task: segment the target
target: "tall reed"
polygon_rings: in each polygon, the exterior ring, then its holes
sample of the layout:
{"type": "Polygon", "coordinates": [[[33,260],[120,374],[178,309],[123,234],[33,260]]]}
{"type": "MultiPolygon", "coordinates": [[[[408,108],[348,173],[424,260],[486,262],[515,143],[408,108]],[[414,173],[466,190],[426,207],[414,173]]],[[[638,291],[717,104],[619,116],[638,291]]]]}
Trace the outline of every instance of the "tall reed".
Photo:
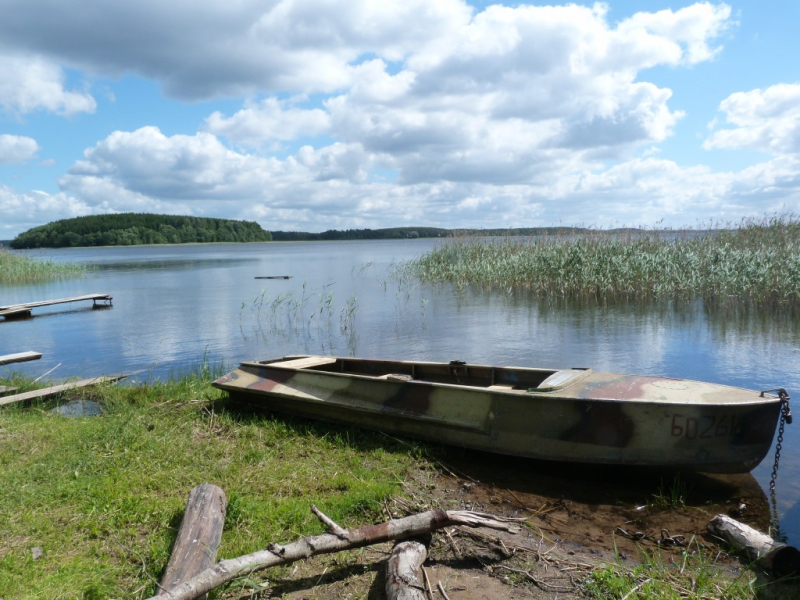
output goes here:
{"type": "Polygon", "coordinates": [[[709,306],[724,306],[743,301],[761,306],[796,307],[800,304],[800,220],[784,215],[743,221],[732,227],[675,232],[667,230],[616,232],[595,231],[588,234],[533,238],[477,239],[461,238],[446,243],[406,266],[413,273],[426,281],[451,282],[461,288],[471,285],[510,291],[525,290],[541,297],[603,301],[701,298],[709,306]]]}
{"type": "Polygon", "coordinates": [[[44,261],[31,258],[7,250],[0,246],[0,284],[21,284],[59,279],[85,276],[87,269],[84,265],[69,263],[58,263],[51,261],[44,261]]]}

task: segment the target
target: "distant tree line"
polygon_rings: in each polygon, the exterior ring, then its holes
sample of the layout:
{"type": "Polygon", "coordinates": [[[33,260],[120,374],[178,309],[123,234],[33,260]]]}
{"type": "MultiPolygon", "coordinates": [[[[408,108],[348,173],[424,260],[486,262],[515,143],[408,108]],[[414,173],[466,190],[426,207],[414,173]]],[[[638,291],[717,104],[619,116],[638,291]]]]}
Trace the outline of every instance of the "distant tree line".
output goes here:
{"type": "Polygon", "coordinates": [[[263,242],[272,240],[272,236],[255,222],[185,216],[129,213],[89,216],[61,220],[31,229],[17,236],[9,245],[14,249],[48,247],[103,246],[224,242],[263,242]]]}
{"type": "Polygon", "coordinates": [[[336,240],[365,240],[398,239],[445,237],[449,235],[449,230],[440,228],[422,227],[397,227],[399,228],[368,229],[328,230],[321,233],[295,232],[272,231],[271,234],[274,241],[313,241],[336,240]]]}
{"type": "Polygon", "coordinates": [[[301,232],[267,231],[255,222],[184,216],[130,213],[90,216],[60,220],[28,230],[9,242],[9,247],[17,249],[51,247],[103,246],[224,242],[310,241],[349,240],[381,240],[454,237],[488,237],[565,235],[587,231],[585,228],[557,227],[490,229],[447,229],[431,227],[400,227],[377,229],[328,230],[320,233],[301,232]]]}
{"type": "Polygon", "coordinates": [[[561,227],[517,228],[495,229],[448,229],[428,227],[397,227],[399,228],[331,230],[320,233],[298,232],[270,231],[274,241],[312,241],[335,240],[370,240],[424,238],[455,237],[484,237],[566,235],[588,231],[587,228],[561,227]]]}

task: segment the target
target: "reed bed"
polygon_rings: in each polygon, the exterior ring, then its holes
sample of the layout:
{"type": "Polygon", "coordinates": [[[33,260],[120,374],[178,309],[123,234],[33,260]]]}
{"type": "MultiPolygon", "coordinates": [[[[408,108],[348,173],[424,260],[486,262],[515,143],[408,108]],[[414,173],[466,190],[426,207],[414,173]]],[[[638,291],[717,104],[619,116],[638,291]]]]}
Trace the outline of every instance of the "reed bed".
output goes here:
{"type": "Polygon", "coordinates": [[[31,258],[6,250],[0,246],[0,284],[21,284],[85,276],[87,272],[87,266],[71,263],[59,263],[51,261],[44,261],[31,258]]]}
{"type": "Polygon", "coordinates": [[[668,299],[703,300],[706,305],[723,307],[744,303],[767,307],[797,307],[800,303],[800,220],[791,216],[773,216],[758,220],[745,220],[732,227],[715,227],[679,232],[667,230],[616,232],[594,231],[588,234],[531,238],[507,238],[496,240],[462,238],[449,241],[404,267],[425,281],[450,282],[461,288],[474,285],[484,288],[529,292],[538,297],[596,301],[602,303],[633,300],[648,301],[668,299]]]}

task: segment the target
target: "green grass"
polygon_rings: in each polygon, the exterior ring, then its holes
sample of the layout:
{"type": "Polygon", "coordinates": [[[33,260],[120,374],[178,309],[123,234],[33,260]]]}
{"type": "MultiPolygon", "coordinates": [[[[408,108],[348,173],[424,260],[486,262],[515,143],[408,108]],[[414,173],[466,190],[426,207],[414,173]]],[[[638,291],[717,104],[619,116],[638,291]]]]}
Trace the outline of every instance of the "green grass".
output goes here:
{"type": "Polygon", "coordinates": [[[583,590],[587,598],[594,600],[694,600],[716,599],[721,600],[750,600],[758,596],[763,585],[758,583],[753,572],[745,569],[735,578],[722,567],[718,566],[712,553],[693,539],[677,558],[666,564],[657,551],[642,553],[641,563],[635,566],[625,566],[619,563],[604,565],[595,569],[583,584],[583,590]]]}
{"type": "Polygon", "coordinates": [[[721,229],[713,225],[706,230],[683,232],[660,231],[621,233],[595,232],[589,235],[556,236],[544,238],[508,238],[497,241],[461,238],[444,244],[405,267],[406,271],[428,281],[452,283],[461,288],[472,285],[508,291],[527,291],[538,297],[602,302],[701,299],[710,307],[724,307],[743,303],[782,308],[796,308],[800,303],[800,220],[792,216],[774,216],[758,221],[746,220],[733,227],[721,229]]]}
{"type": "MultiPolygon", "coordinates": [[[[44,405],[0,409],[0,577],[0,598],[144,598],[152,593],[164,567],[191,488],[204,481],[219,485],[227,494],[229,505],[219,558],[233,557],[263,548],[270,542],[290,541],[324,529],[308,508],[312,502],[345,527],[383,520],[381,501],[399,493],[403,475],[419,461],[412,452],[381,435],[233,410],[218,401],[220,393],[209,386],[209,372],[174,381],[140,386],[107,387],[92,393],[105,405],[105,414],[96,417],[68,418],[49,412],[44,405]],[[43,555],[34,561],[32,548],[41,548],[43,555]]],[[[225,597],[223,590],[212,597],[225,597]]]]}
{"type": "Polygon", "coordinates": [[[691,485],[677,473],[671,482],[667,483],[662,479],[657,490],[652,496],[648,504],[654,508],[667,509],[672,509],[685,507],[691,490],[691,485]]]}
{"type": "Polygon", "coordinates": [[[85,276],[88,268],[82,265],[68,263],[58,263],[51,261],[43,261],[27,257],[0,247],[0,284],[21,284],[85,276]]]}

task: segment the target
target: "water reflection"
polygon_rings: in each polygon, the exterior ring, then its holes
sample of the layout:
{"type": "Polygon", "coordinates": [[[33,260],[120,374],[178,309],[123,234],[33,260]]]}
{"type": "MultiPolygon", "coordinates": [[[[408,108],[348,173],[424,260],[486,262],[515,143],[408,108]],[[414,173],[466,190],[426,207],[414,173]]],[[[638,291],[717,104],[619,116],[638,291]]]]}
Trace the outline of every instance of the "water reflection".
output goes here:
{"type": "Polygon", "coordinates": [[[102,405],[96,401],[83,399],[79,399],[62,404],[52,409],[51,412],[67,417],[74,418],[92,416],[97,416],[103,413],[102,405]]]}
{"type": "Polygon", "coordinates": [[[222,258],[190,259],[175,259],[169,260],[161,259],[132,261],[103,262],[95,266],[98,270],[121,271],[177,270],[200,269],[213,268],[238,263],[257,262],[257,258],[252,258],[226,259],[222,258]]]}

